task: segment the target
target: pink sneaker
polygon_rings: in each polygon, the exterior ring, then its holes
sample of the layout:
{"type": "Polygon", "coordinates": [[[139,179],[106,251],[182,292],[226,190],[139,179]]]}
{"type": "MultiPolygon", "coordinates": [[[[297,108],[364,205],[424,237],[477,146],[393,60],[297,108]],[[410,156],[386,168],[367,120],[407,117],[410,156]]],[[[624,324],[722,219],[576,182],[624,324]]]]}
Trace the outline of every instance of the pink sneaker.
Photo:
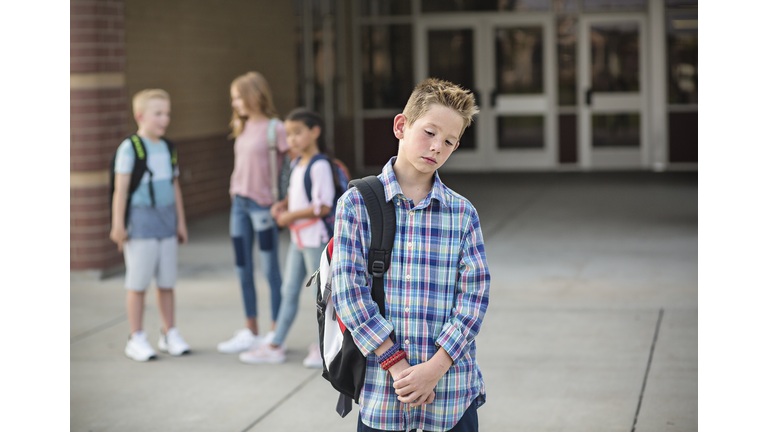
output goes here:
{"type": "Polygon", "coordinates": [[[323,360],[320,351],[318,343],[312,343],[309,348],[307,357],[303,361],[303,365],[308,368],[323,368],[323,360]]]}
{"type": "Polygon", "coordinates": [[[286,357],[285,354],[285,348],[281,346],[276,348],[269,344],[264,344],[248,351],[239,354],[239,358],[241,362],[249,364],[272,364],[285,362],[286,357]]]}

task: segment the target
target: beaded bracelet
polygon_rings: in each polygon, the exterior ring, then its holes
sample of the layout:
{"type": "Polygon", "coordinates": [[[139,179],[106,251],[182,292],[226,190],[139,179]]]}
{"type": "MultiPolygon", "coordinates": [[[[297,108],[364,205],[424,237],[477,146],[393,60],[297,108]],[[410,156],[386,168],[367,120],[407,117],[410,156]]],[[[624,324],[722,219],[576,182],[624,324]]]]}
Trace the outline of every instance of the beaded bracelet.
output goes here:
{"type": "Polygon", "coordinates": [[[377,361],[380,365],[386,360],[391,357],[394,353],[400,350],[400,345],[399,343],[395,343],[380,356],[377,357],[377,361]]]}
{"type": "Polygon", "coordinates": [[[403,350],[399,350],[389,358],[381,364],[382,369],[386,371],[393,366],[402,360],[406,358],[406,354],[403,350]]]}

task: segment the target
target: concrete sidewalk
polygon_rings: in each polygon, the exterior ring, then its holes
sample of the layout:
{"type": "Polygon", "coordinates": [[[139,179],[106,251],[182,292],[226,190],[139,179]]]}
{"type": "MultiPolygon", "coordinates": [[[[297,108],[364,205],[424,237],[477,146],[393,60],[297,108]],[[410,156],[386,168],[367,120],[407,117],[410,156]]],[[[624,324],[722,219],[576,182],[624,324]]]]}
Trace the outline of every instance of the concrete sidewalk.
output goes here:
{"type": "MultiPolygon", "coordinates": [[[[481,430],[490,431],[694,431],[698,429],[697,312],[697,173],[642,173],[442,174],[445,183],[474,202],[480,216],[492,278],[490,304],[478,341],[478,357],[488,390],[488,402],[478,411],[481,430]]],[[[271,366],[244,365],[235,356],[216,353],[216,344],[243,326],[243,314],[228,232],[228,214],[219,214],[190,224],[190,244],[180,248],[180,276],[176,291],[177,325],[194,352],[179,358],[161,354],[156,362],[140,363],[127,359],[123,353],[128,331],[122,275],[101,281],[71,280],[70,426],[72,431],[351,431],[356,429],[357,408],[344,420],[333,411],[337,395],[317,370],[305,369],[300,363],[316,333],[314,300],[309,288],[302,294],[300,312],[287,340],[288,362],[271,366]]],[[[161,325],[153,289],[147,298],[144,326],[155,348],[161,325]]],[[[268,293],[261,269],[256,268],[261,328],[268,327],[268,293]]],[[[288,238],[283,232],[281,254],[284,258],[288,238]]]]}

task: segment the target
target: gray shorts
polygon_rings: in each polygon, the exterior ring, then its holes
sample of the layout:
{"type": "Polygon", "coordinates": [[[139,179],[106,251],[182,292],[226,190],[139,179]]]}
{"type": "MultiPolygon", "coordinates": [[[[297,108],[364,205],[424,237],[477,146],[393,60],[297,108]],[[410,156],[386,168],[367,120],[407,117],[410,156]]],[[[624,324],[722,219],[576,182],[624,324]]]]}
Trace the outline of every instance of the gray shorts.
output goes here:
{"type": "Polygon", "coordinates": [[[178,244],[176,236],[159,239],[155,238],[146,238],[130,239],[124,243],[123,250],[126,268],[125,288],[134,291],[143,292],[148,288],[153,275],[159,288],[171,289],[175,286],[177,275],[177,252],[178,244]]]}

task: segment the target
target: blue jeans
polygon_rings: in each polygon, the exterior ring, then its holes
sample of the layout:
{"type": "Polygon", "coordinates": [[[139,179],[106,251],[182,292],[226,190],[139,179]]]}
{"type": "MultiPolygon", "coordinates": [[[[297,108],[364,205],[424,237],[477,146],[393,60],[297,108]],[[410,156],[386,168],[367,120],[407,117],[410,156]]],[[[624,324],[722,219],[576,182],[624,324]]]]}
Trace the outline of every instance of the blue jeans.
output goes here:
{"type": "MultiPolygon", "coordinates": [[[[446,432],[477,432],[479,428],[477,413],[478,402],[475,400],[470,404],[457,424],[446,432]]],[[[363,423],[360,414],[358,417],[357,432],[385,432],[378,429],[370,428],[363,423]]],[[[414,429],[409,432],[417,431],[414,429]]]]}
{"type": "Polygon", "coordinates": [[[246,317],[251,318],[257,317],[257,301],[254,277],[253,252],[254,237],[258,242],[261,262],[270,286],[271,296],[272,321],[276,321],[281,301],[280,289],[282,282],[279,265],[278,250],[279,237],[277,227],[274,220],[271,216],[268,208],[263,207],[251,199],[236,195],[232,202],[230,225],[230,235],[233,242],[237,271],[241,285],[242,294],[246,317]]]}
{"type": "Polygon", "coordinates": [[[300,293],[309,275],[315,272],[320,265],[320,261],[325,245],[319,247],[299,249],[295,243],[291,242],[287,254],[284,272],[286,276],[282,288],[282,300],[279,311],[274,338],[272,343],[276,345],[282,345],[293,323],[298,310],[300,293]]]}

